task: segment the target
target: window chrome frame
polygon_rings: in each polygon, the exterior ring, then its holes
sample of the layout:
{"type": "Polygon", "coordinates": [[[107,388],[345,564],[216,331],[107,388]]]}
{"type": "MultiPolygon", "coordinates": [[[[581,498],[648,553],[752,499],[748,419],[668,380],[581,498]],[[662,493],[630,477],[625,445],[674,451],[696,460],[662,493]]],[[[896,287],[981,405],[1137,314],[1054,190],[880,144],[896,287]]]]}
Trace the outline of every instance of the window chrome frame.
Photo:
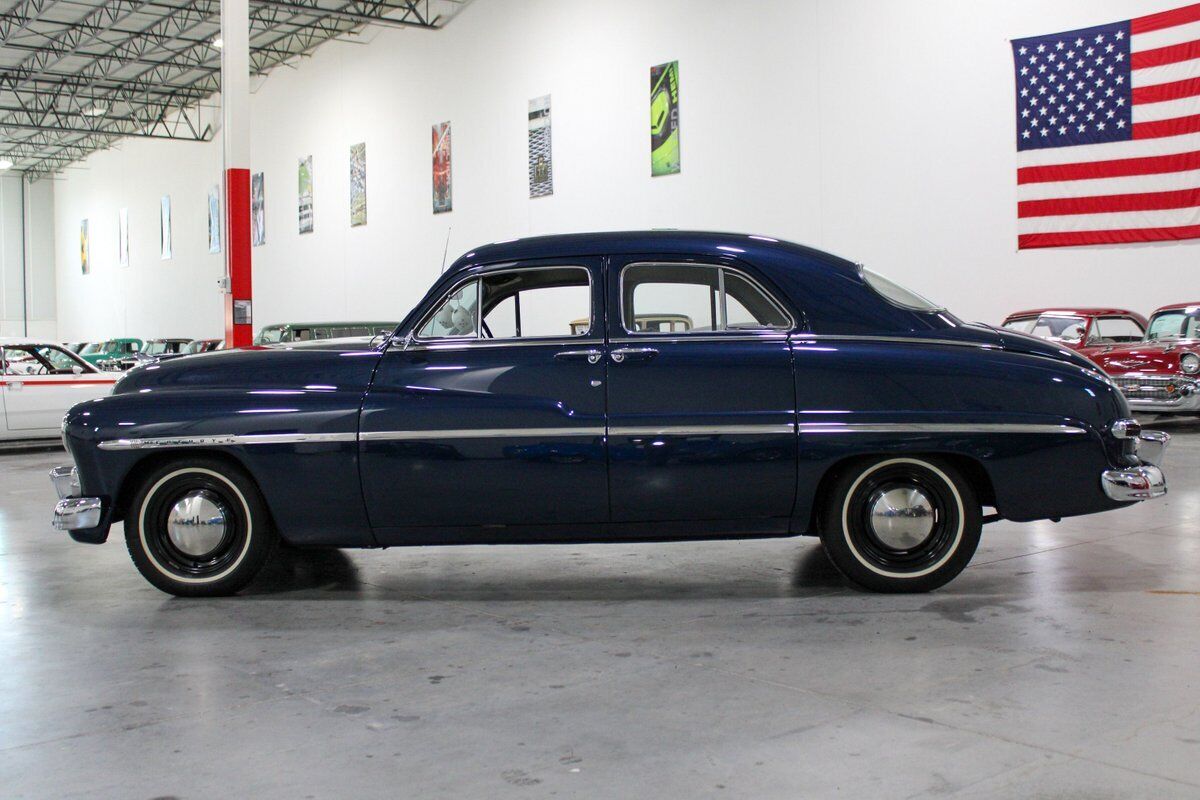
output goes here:
{"type": "MultiPolygon", "coordinates": [[[[703,336],[725,339],[731,336],[747,336],[756,338],[762,335],[789,335],[797,330],[797,322],[787,305],[783,303],[759,281],[741,269],[724,264],[707,262],[654,260],[627,263],[622,267],[619,275],[617,296],[619,321],[622,332],[627,336],[639,339],[655,337],[677,338],[685,340],[703,336]],[[665,334],[660,331],[644,331],[630,330],[626,325],[624,300],[627,270],[634,267],[651,267],[655,266],[674,267],[691,267],[718,270],[717,288],[720,298],[718,306],[721,329],[704,331],[675,331],[665,334]],[[725,292],[725,269],[733,272],[762,294],[764,298],[782,314],[787,321],[787,327],[736,328],[731,330],[727,326],[727,298],[725,292]]],[[[634,309],[634,323],[636,329],[636,309],[634,309]]]]}
{"type": "Polygon", "coordinates": [[[591,268],[581,264],[566,263],[554,265],[520,266],[505,265],[497,269],[478,272],[451,285],[411,329],[411,334],[398,340],[407,349],[426,347],[440,349],[456,346],[478,346],[482,343],[493,345],[552,344],[565,342],[574,343],[595,339],[597,317],[595,287],[591,268]],[[583,271],[587,275],[589,299],[589,328],[583,333],[558,336],[483,337],[482,280],[489,277],[511,273],[552,270],[570,269],[583,271]],[[472,282],[479,282],[477,298],[478,309],[474,337],[463,336],[421,337],[419,332],[448,300],[450,296],[472,282]]]}

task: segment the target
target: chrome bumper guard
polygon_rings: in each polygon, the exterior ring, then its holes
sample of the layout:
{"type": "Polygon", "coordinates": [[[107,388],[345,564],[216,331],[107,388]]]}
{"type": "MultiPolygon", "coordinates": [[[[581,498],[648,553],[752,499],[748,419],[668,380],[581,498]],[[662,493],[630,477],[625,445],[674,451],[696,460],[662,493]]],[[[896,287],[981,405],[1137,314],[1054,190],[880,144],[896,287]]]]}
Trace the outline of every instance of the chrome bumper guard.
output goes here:
{"type": "Polygon", "coordinates": [[[98,498],[80,497],[81,489],[77,471],[74,466],[62,466],[51,469],[50,478],[60,499],[56,505],[52,522],[54,529],[67,531],[82,530],[94,528],[100,524],[102,513],[102,501],[98,498]]]}
{"type": "Polygon", "coordinates": [[[1119,438],[1130,438],[1125,431],[1137,437],[1137,455],[1143,465],[1137,467],[1104,471],[1101,476],[1102,489],[1110,499],[1120,502],[1133,502],[1156,498],[1165,495],[1167,491],[1166,481],[1161,466],[1170,437],[1166,432],[1141,430],[1134,420],[1122,420],[1114,425],[1113,432],[1119,438]],[[1132,423],[1129,427],[1121,423],[1132,423]]]}

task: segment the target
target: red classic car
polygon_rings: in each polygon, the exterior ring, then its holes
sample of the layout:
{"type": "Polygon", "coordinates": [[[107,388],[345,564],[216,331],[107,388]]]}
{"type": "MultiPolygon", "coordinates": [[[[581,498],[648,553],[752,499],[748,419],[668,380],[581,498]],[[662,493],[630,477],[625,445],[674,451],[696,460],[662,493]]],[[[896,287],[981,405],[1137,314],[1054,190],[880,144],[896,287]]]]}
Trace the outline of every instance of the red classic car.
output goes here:
{"type": "Polygon", "coordinates": [[[1089,356],[1110,375],[1125,395],[1132,410],[1153,413],[1200,414],[1200,303],[1180,303],[1159,308],[1152,315],[1145,337],[1139,343],[1104,349],[1089,356]]]}
{"type": "Polygon", "coordinates": [[[1146,319],[1141,315],[1128,310],[1116,308],[1065,308],[1059,307],[1023,311],[1010,314],[1003,322],[1003,327],[1056,342],[1092,358],[1098,353],[1117,345],[1140,342],[1145,335],[1146,319]]]}

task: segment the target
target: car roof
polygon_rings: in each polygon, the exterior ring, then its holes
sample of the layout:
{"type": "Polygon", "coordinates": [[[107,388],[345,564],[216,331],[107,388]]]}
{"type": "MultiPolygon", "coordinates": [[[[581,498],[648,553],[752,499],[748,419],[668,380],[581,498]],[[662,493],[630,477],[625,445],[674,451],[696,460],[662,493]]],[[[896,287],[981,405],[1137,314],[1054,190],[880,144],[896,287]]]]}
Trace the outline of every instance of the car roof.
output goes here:
{"type": "Polygon", "coordinates": [[[775,255],[782,253],[801,256],[808,262],[817,261],[827,268],[849,272],[855,269],[853,262],[820,250],[773,237],[742,233],[672,230],[643,230],[560,234],[522,238],[497,242],[476,248],[457,259],[445,273],[451,276],[477,265],[512,260],[574,256],[631,254],[658,255],[678,254],[695,255],[708,254],[715,258],[742,257],[752,260],[754,256],[775,255]]]}
{"type": "Polygon", "coordinates": [[[1007,315],[1006,319],[1036,316],[1043,314],[1069,316],[1127,316],[1144,320],[1141,314],[1127,309],[1104,307],[1072,307],[1057,306],[1014,312],[1007,315]]]}
{"type": "Polygon", "coordinates": [[[1200,307],[1200,302],[1192,302],[1188,303],[1179,303],[1167,305],[1158,308],[1152,313],[1155,314],[1166,311],[1195,307],[1200,307]]]}
{"type": "Polygon", "coordinates": [[[51,346],[59,348],[64,346],[59,342],[20,337],[0,337],[0,347],[5,346],[51,346]]]}

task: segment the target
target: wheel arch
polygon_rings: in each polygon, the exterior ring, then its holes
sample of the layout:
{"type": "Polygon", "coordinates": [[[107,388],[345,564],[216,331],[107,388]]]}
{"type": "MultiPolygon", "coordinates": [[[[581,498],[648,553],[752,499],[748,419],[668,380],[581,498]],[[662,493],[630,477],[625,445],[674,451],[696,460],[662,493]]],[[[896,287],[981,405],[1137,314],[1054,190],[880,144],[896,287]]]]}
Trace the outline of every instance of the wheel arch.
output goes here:
{"type": "Polygon", "coordinates": [[[819,531],[825,504],[824,499],[840,475],[856,465],[887,458],[907,457],[929,459],[946,463],[962,474],[971,487],[982,506],[995,506],[995,492],[991,477],[982,463],[976,459],[961,453],[932,451],[909,452],[880,451],[868,453],[860,453],[842,458],[830,465],[823,473],[814,492],[806,532],[813,536],[819,531]]]}
{"type": "MultiPolygon", "coordinates": [[[[233,454],[223,450],[206,448],[179,448],[162,450],[148,453],[140,459],[126,472],[117,490],[114,501],[114,520],[125,518],[134,497],[147,476],[168,463],[185,461],[189,459],[202,458],[223,462],[240,470],[261,492],[261,488],[246,464],[233,454]]],[[[269,504],[267,510],[270,515],[269,504]]]]}

